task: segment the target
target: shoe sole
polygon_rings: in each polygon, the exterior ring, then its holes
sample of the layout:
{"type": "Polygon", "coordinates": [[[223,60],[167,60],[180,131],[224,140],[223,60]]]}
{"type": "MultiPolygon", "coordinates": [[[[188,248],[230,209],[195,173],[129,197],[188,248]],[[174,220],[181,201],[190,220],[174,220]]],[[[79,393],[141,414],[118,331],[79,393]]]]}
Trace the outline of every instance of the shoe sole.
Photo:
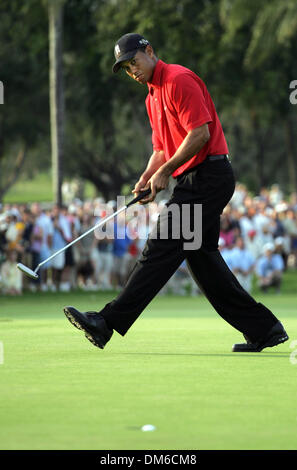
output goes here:
{"type": "Polygon", "coordinates": [[[95,346],[101,348],[99,349],[104,349],[105,342],[102,342],[101,338],[97,336],[95,337],[91,332],[81,325],[81,324],[73,315],[67,308],[64,308],[64,313],[67,318],[73,326],[74,326],[78,329],[84,332],[87,339],[95,346]]]}
{"type": "Polygon", "coordinates": [[[259,352],[258,350],[254,349],[248,349],[247,347],[243,348],[235,347],[237,345],[233,345],[232,350],[232,352],[242,352],[255,353],[259,352]]]}

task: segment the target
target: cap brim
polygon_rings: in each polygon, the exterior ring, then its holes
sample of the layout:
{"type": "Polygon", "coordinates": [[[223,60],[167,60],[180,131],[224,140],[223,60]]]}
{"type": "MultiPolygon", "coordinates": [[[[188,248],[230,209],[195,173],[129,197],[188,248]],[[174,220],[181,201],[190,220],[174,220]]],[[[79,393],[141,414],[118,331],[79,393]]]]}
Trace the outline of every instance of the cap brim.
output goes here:
{"type": "Polygon", "coordinates": [[[130,51],[120,57],[114,64],[112,68],[113,73],[117,73],[121,67],[121,63],[125,61],[133,58],[136,54],[139,49],[138,47],[137,49],[130,51]]]}

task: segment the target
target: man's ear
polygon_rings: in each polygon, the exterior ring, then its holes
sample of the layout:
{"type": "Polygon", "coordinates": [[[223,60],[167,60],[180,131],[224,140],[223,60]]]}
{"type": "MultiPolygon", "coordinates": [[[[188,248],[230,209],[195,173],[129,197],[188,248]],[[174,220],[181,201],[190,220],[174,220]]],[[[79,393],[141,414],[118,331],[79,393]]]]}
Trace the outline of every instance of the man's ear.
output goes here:
{"type": "Polygon", "coordinates": [[[153,49],[151,45],[147,45],[146,50],[145,48],[145,53],[150,57],[152,58],[155,54],[153,49]]]}

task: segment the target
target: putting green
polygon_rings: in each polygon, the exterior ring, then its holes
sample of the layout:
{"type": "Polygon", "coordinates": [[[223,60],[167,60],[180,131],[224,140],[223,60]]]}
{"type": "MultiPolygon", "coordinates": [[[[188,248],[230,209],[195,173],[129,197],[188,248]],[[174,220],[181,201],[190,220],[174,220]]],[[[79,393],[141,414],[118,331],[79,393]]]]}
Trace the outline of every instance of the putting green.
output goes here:
{"type": "Polygon", "coordinates": [[[103,351],[96,348],[84,338],[83,333],[73,327],[62,314],[62,307],[70,303],[81,309],[95,309],[111,300],[112,294],[78,293],[67,294],[26,294],[20,298],[1,297],[0,318],[0,339],[4,347],[4,363],[0,365],[0,449],[242,449],[296,449],[297,405],[296,396],[297,366],[290,362],[291,344],[297,337],[296,295],[292,294],[257,296],[257,300],[263,301],[283,322],[291,338],[287,343],[257,354],[231,353],[233,342],[242,341],[242,336],[219,317],[204,298],[158,297],[153,301],[124,338],[115,333],[103,351]],[[157,429],[152,432],[143,432],[139,429],[146,424],[153,424],[157,429]]]}

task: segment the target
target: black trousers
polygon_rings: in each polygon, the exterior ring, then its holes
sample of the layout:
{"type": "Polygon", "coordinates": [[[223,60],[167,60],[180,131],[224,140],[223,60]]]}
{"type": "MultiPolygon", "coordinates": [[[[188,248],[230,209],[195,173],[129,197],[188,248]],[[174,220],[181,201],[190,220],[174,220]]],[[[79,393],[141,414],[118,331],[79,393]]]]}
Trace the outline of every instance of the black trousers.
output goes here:
{"type": "Polygon", "coordinates": [[[234,327],[240,331],[253,342],[263,338],[278,320],[265,306],[255,301],[241,286],[222,258],[218,248],[218,243],[220,227],[220,215],[234,193],[235,183],[231,165],[228,160],[211,161],[207,160],[193,170],[178,177],[176,186],[166,208],[161,213],[155,228],[149,236],[141,257],[137,261],[124,289],[115,300],[105,306],[100,312],[105,318],[108,324],[120,334],[124,335],[149,303],[166,283],[185,258],[193,277],[218,314],[234,327]],[[185,236],[177,237],[173,224],[179,216],[177,210],[174,216],[169,210],[174,207],[181,207],[186,204],[190,207],[191,215],[190,219],[191,229],[195,226],[194,215],[195,204],[202,204],[202,226],[198,227],[202,233],[202,243],[200,249],[185,249],[185,236]],[[166,240],[159,236],[166,221],[168,226],[168,236],[166,240]]]}

